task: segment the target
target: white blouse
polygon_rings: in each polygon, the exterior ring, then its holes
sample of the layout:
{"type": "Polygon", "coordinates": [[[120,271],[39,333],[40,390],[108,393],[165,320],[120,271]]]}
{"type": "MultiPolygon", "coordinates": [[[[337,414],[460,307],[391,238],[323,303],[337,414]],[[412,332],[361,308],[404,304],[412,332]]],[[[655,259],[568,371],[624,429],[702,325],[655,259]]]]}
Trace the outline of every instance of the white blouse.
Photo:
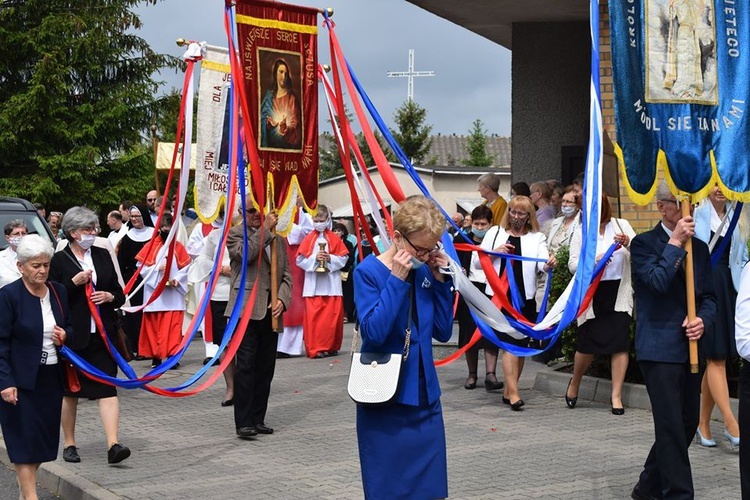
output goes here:
{"type": "Polygon", "coordinates": [[[44,353],[46,353],[46,359],[43,364],[49,365],[58,363],[57,350],[52,340],[52,334],[56,323],[52,309],[49,290],[47,292],[44,298],[40,299],[42,312],[43,324],[43,339],[42,348],[44,353]]]}

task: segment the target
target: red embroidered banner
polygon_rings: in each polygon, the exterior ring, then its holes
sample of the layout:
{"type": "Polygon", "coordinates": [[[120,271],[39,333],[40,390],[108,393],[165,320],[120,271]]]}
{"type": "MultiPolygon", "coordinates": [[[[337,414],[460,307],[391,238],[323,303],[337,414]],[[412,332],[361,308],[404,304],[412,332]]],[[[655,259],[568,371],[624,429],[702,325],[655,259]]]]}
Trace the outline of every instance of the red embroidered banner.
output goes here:
{"type": "Polygon", "coordinates": [[[308,208],[313,209],[317,206],[317,198],[319,174],[317,111],[317,10],[275,2],[238,0],[236,7],[236,19],[238,30],[238,49],[242,60],[243,82],[245,86],[251,125],[254,132],[260,165],[268,184],[267,191],[277,210],[282,213],[294,208],[293,194],[297,191],[308,208]]]}

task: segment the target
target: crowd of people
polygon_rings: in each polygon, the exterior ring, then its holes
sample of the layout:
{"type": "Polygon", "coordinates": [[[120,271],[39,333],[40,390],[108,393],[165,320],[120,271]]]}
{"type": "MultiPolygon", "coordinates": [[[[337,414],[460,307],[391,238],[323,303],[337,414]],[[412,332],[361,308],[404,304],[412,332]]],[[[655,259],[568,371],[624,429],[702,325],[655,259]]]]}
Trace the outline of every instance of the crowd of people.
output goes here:
{"type": "MultiPolygon", "coordinates": [[[[363,352],[407,352],[395,404],[379,408],[357,406],[357,429],[365,497],[377,498],[447,497],[446,447],[438,380],[432,357],[432,340],[448,341],[453,329],[452,277],[440,271],[448,262],[439,240],[447,229],[457,243],[473,243],[480,251],[458,251],[460,267],[476,289],[503,305],[502,311],[535,323],[542,312],[546,274],[563,264],[575,275],[582,247],[581,179],[567,187],[554,180],[513,184],[507,200],[499,193],[500,181],[493,173],[479,176],[477,185],[484,202],[467,214],[456,213],[448,224],[434,202],[420,195],[407,198],[394,215],[390,243],[354,234],[322,204],[313,215],[298,205],[286,237],[275,234],[278,218],[273,212],[263,217],[249,197],[234,218],[224,249],[220,248],[224,213],[209,225],[171,212],[172,201],[152,189],[140,204],[124,201],[107,215],[108,236],[102,238],[98,214],[83,206],[46,215],[57,246],[29,233],[23,220],[11,221],[3,228],[8,247],[0,253],[0,315],[21,320],[0,324],[0,421],[24,498],[32,498],[38,464],[55,459],[61,427],[65,462],[80,462],[75,436],[77,402],[82,397],[98,401],[110,464],[120,463],[132,453],[119,439],[119,406],[116,387],[79,376],[57,349],[63,344],[108,376],[117,376],[117,367],[106,341],[119,342],[119,331],[124,332],[129,359],[150,362],[153,369],[177,353],[214,267],[219,272],[201,328],[207,364],[223,341],[227,322],[237,302],[255,298],[242,342],[224,372],[226,387],[221,407],[233,407],[236,435],[244,440],[275,432],[265,420],[277,359],[298,356],[320,359],[338,355],[342,347],[344,322],[358,322],[363,352]],[[489,271],[507,283],[501,291],[490,284],[489,271]],[[33,340],[24,351],[12,343],[21,335],[33,340]],[[172,266],[166,267],[166,249],[174,238],[172,266]],[[27,421],[44,422],[44,429],[20,426],[27,421]],[[557,262],[562,248],[568,249],[568,262],[557,262]],[[99,310],[100,324],[91,311],[99,310]]],[[[749,423],[733,417],[725,367],[738,356],[750,359],[742,339],[750,338],[750,296],[750,273],[741,271],[749,256],[742,230],[726,235],[734,210],[717,185],[691,215],[684,215],[664,182],[656,192],[661,221],[653,230],[637,235],[627,220],[615,217],[606,194],[602,195],[596,250],[597,264],[614,243],[593,298],[579,316],[572,374],[563,399],[569,409],[579,408],[580,384],[595,356],[608,356],[612,370],[611,414],[624,415],[623,386],[630,359],[631,325],[637,308],[635,353],[652,405],[656,440],[633,492],[633,498],[689,498],[693,488],[687,449],[694,437],[701,446],[716,447],[709,423],[715,405],[723,415],[725,437],[733,448],[749,423]],[[689,318],[685,296],[685,245],[692,237],[697,315],[689,318]],[[688,340],[699,340],[703,370],[697,375],[688,369],[688,340]]],[[[483,338],[465,353],[468,372],[463,387],[471,391],[479,385],[479,350],[484,352],[484,389],[501,394],[500,401],[512,411],[525,410],[518,384],[526,359],[483,338]]],[[[456,312],[460,348],[468,344],[477,328],[468,304],[460,297],[456,312]]],[[[512,346],[556,349],[537,341],[498,333],[498,338],[512,346]]],[[[750,467],[750,452],[740,451],[740,462],[750,467]]],[[[743,370],[743,381],[750,381],[750,370],[743,370]]],[[[742,485],[750,494],[750,478],[742,485]]]]}

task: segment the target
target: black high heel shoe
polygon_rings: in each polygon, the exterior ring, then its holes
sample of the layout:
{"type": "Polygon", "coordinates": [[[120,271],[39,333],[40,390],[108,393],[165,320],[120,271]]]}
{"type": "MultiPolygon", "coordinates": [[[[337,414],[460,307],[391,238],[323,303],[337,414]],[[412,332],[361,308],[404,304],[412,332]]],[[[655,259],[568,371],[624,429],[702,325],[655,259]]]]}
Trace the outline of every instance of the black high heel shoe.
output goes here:
{"type": "Polygon", "coordinates": [[[524,400],[520,399],[514,403],[509,404],[512,411],[522,411],[522,407],[525,405],[524,400]]]}
{"type": "Polygon", "coordinates": [[[468,390],[472,390],[476,388],[477,384],[477,372],[469,372],[469,376],[466,381],[464,385],[464,388],[468,390]],[[470,380],[474,380],[472,381],[470,383],[470,380]]]}
{"type": "Polygon", "coordinates": [[[496,379],[494,382],[488,379],[489,375],[495,376],[495,371],[491,372],[487,372],[486,377],[484,383],[485,389],[488,391],[492,391],[501,389],[504,387],[504,383],[496,379]]]}
{"type": "MultiPolygon", "coordinates": [[[[571,409],[575,408],[575,407],[577,403],[577,397],[569,397],[568,394],[568,389],[569,389],[572,382],[572,378],[571,378],[566,389],[565,396],[565,400],[567,407],[571,409]]],[[[613,411],[614,413],[614,408],[613,411]]]]}

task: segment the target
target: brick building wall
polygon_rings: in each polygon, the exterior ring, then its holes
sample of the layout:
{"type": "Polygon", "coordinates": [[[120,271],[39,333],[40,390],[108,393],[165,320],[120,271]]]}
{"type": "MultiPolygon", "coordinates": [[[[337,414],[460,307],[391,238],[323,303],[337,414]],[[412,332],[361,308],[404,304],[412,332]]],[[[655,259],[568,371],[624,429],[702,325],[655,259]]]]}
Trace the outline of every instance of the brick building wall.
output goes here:
{"type": "MultiPolygon", "coordinates": [[[[616,141],[616,132],[614,110],[614,100],[608,5],[607,0],[599,0],[600,18],[600,89],[602,101],[602,116],[604,129],[609,135],[613,142],[616,141]]],[[[636,233],[643,232],[653,227],[660,218],[654,201],[645,206],[637,205],[631,201],[626,190],[621,171],[618,166],[619,191],[619,204],[621,217],[629,221],[636,233]]],[[[618,203],[617,199],[610,199],[615,213],[618,203]]],[[[664,173],[660,170],[657,174],[658,179],[664,179],[664,173]]]]}

